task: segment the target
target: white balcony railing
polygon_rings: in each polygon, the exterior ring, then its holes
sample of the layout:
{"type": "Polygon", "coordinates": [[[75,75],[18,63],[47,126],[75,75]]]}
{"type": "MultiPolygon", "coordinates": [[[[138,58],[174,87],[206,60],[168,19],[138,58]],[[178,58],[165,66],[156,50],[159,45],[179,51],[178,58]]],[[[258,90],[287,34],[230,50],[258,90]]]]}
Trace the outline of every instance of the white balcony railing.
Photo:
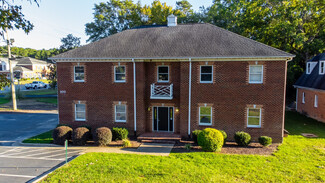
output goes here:
{"type": "Polygon", "coordinates": [[[154,99],[173,99],[173,84],[169,85],[159,85],[151,84],[151,97],[149,98],[154,99]]]}

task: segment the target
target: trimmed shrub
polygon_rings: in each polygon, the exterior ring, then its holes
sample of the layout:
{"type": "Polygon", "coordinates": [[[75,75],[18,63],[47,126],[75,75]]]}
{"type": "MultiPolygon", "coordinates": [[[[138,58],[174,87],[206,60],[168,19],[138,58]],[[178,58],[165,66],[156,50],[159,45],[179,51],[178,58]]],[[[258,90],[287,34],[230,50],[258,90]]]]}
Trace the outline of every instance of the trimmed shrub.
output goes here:
{"type": "Polygon", "coordinates": [[[89,129],[88,129],[84,127],[79,127],[77,128],[73,131],[72,139],[73,141],[74,146],[75,145],[85,145],[86,143],[89,139],[90,133],[89,129]]]}
{"type": "Polygon", "coordinates": [[[55,128],[52,133],[53,141],[54,144],[63,145],[64,145],[65,140],[71,140],[72,130],[73,129],[67,126],[60,126],[56,128],[55,128]]]}
{"type": "Polygon", "coordinates": [[[131,143],[130,140],[127,139],[123,139],[123,147],[131,147],[131,143]]]}
{"type": "Polygon", "coordinates": [[[212,152],[221,151],[224,141],[222,133],[218,130],[211,128],[206,128],[200,132],[197,139],[198,139],[198,145],[201,146],[204,151],[208,151],[212,152]]]}
{"type": "Polygon", "coordinates": [[[72,128],[70,125],[64,124],[58,124],[57,127],[64,126],[66,126],[72,128]]]}
{"type": "Polygon", "coordinates": [[[224,144],[226,144],[227,137],[228,137],[226,132],[223,130],[219,130],[222,134],[224,138],[224,144]]]}
{"type": "Polygon", "coordinates": [[[128,137],[128,133],[129,133],[127,129],[125,128],[118,127],[114,127],[112,130],[113,140],[120,140],[127,139],[128,137]]]}
{"type": "Polygon", "coordinates": [[[247,133],[242,131],[238,131],[240,132],[236,132],[234,137],[235,141],[239,146],[243,146],[245,147],[249,145],[251,141],[251,137],[250,134],[247,133]]]}
{"type": "Polygon", "coordinates": [[[266,147],[272,144],[272,138],[267,136],[260,136],[258,139],[259,143],[264,146],[266,147]]]}
{"type": "Polygon", "coordinates": [[[78,127],[84,127],[87,128],[91,133],[92,128],[90,126],[86,125],[82,125],[78,127]]]}
{"type": "Polygon", "coordinates": [[[105,146],[109,144],[112,140],[112,133],[110,129],[106,127],[101,127],[96,129],[96,141],[99,146],[105,146]]]}
{"type": "Polygon", "coordinates": [[[198,143],[197,139],[198,135],[202,130],[196,130],[192,131],[192,137],[195,143],[198,143]]]}

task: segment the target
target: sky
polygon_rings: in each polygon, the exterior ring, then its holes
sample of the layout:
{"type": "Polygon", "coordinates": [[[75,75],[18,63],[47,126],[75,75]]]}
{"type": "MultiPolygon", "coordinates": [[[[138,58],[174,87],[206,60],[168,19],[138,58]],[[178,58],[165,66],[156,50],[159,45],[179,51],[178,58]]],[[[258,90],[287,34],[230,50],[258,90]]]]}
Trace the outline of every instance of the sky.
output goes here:
{"type": "MultiPolygon", "coordinates": [[[[94,4],[101,2],[107,2],[102,0],[40,0],[39,7],[34,3],[30,3],[26,0],[14,0],[15,4],[22,5],[22,10],[26,19],[30,20],[34,25],[34,29],[27,35],[21,30],[17,30],[9,31],[9,37],[15,39],[13,46],[26,48],[43,49],[58,48],[61,44],[61,38],[66,37],[66,35],[71,34],[81,38],[81,45],[87,44],[86,41],[88,38],[85,33],[85,24],[93,21],[93,12],[94,4]]],[[[212,0],[188,0],[192,5],[194,10],[198,11],[201,6],[207,7],[212,4],[212,0]]],[[[161,0],[161,2],[166,2],[168,6],[176,7],[176,0],[161,0]]],[[[154,0],[140,0],[141,5],[150,5],[154,0]]],[[[2,38],[0,45],[6,44],[2,38]]]]}

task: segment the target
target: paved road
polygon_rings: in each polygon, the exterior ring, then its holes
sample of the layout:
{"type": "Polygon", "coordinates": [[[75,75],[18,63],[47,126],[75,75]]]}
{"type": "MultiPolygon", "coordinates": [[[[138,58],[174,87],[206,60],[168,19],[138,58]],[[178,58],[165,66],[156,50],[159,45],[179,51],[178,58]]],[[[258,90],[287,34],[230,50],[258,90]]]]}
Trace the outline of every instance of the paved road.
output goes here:
{"type": "MultiPolygon", "coordinates": [[[[65,163],[65,151],[63,147],[42,148],[38,147],[18,147],[0,146],[0,183],[15,183],[32,182],[45,174],[52,169],[56,168],[57,166],[65,163]]],[[[77,149],[68,149],[68,158],[73,158],[77,156],[82,151],[77,149]]]]}
{"type": "Polygon", "coordinates": [[[8,113],[0,112],[0,145],[7,145],[5,146],[11,145],[15,142],[47,131],[55,128],[58,123],[58,114],[44,114],[22,113],[8,113]]]}

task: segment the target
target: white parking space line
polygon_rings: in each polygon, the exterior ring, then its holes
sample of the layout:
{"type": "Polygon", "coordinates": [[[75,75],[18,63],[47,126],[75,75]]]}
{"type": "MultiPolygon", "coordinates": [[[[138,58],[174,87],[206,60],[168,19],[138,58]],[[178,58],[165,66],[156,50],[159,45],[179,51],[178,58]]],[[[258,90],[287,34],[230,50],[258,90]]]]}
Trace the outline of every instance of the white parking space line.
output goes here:
{"type": "Polygon", "coordinates": [[[48,158],[38,157],[40,158],[33,157],[19,156],[8,156],[0,155],[0,158],[7,158],[22,159],[28,159],[43,160],[50,160],[57,161],[61,161],[65,160],[64,158],[56,159],[52,158],[48,158]]]}
{"type": "MultiPolygon", "coordinates": [[[[56,154],[48,156],[44,156],[43,158],[49,158],[53,157],[60,156],[60,155],[65,156],[65,152],[64,152],[60,154],[56,154]]],[[[79,151],[68,151],[67,155],[68,154],[69,157],[69,154],[75,153],[79,154],[79,151]]]]}
{"type": "Polygon", "coordinates": [[[25,155],[25,157],[29,157],[36,156],[44,154],[47,154],[60,151],[64,151],[64,149],[60,149],[58,150],[54,150],[50,151],[48,150],[44,152],[44,150],[42,153],[38,153],[29,155],[25,155]]]}
{"type": "Polygon", "coordinates": [[[4,152],[0,153],[0,155],[5,154],[9,152],[14,151],[20,148],[13,148],[15,149],[11,149],[4,152]]]}
{"type": "Polygon", "coordinates": [[[8,174],[0,174],[0,176],[4,176],[15,177],[30,178],[35,178],[36,176],[22,175],[8,174]]]}
{"type": "MultiPolygon", "coordinates": [[[[29,149],[26,151],[21,151],[8,154],[6,155],[13,156],[23,154],[32,152],[43,151],[43,149],[29,149]]],[[[5,152],[4,154],[6,154],[5,152]]]]}

